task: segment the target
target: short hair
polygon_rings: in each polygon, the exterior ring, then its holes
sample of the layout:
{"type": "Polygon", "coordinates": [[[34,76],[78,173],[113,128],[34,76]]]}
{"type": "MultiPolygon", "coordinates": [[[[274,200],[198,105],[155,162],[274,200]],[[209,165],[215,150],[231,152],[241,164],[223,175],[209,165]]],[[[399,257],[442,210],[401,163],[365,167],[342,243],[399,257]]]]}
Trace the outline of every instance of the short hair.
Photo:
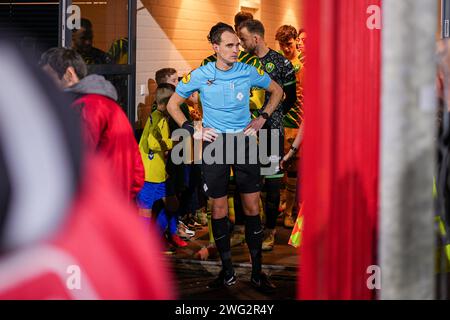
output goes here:
{"type": "Polygon", "coordinates": [[[167,83],[161,83],[163,84],[159,84],[156,90],[156,101],[157,105],[167,105],[170,98],[175,91],[175,86],[171,84],[167,83]]]}
{"type": "Polygon", "coordinates": [[[85,38],[88,39],[92,40],[93,38],[93,33],[92,24],[90,20],[85,18],[81,18],[80,21],[80,28],[74,28],[71,33],[75,33],[81,30],[82,29],[84,29],[84,33],[83,33],[85,38]]]}
{"type": "Polygon", "coordinates": [[[254,19],[250,20],[247,20],[241,23],[239,27],[239,30],[243,28],[246,28],[249,32],[253,34],[257,34],[261,36],[262,37],[264,37],[265,31],[263,24],[258,20],[254,19]]]}
{"type": "Polygon", "coordinates": [[[231,33],[235,34],[235,31],[232,26],[229,25],[222,22],[218,23],[212,27],[207,38],[210,43],[213,44],[220,44],[221,40],[221,35],[225,32],[227,31],[231,33]]]}
{"type": "Polygon", "coordinates": [[[251,13],[247,12],[245,12],[241,11],[237,13],[234,18],[235,27],[238,28],[241,23],[247,20],[251,20],[253,19],[253,15],[251,13]]]}
{"type": "Polygon", "coordinates": [[[87,30],[92,30],[92,24],[90,20],[86,18],[81,18],[80,21],[80,27],[81,27],[87,30]]]}
{"type": "Polygon", "coordinates": [[[285,43],[292,39],[296,40],[297,39],[299,35],[294,27],[290,25],[283,25],[278,29],[276,33],[275,40],[276,40],[282,43],[285,43]]]}
{"type": "Polygon", "coordinates": [[[167,82],[167,78],[172,75],[177,73],[177,71],[173,68],[163,68],[158,70],[157,70],[155,74],[155,80],[158,86],[159,85],[167,82]]]}
{"type": "Polygon", "coordinates": [[[39,63],[39,67],[43,67],[48,64],[58,75],[59,79],[63,77],[69,67],[73,67],[77,76],[80,79],[84,78],[87,74],[87,67],[81,55],[73,49],[66,48],[60,47],[55,47],[48,50],[42,54],[39,63]]]}
{"type": "Polygon", "coordinates": [[[301,34],[306,32],[307,31],[303,28],[300,28],[298,31],[298,36],[302,35],[301,34]]]}

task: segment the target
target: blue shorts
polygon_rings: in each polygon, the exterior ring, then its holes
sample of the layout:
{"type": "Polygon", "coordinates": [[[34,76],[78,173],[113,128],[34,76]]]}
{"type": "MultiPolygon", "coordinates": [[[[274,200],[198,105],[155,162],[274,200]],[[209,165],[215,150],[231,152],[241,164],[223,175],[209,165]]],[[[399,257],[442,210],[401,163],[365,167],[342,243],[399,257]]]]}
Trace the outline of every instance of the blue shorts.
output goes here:
{"type": "Polygon", "coordinates": [[[175,195],[175,190],[174,192],[173,184],[168,180],[161,183],[154,183],[145,181],[144,185],[140,192],[138,193],[137,197],[137,201],[139,208],[146,209],[152,209],[155,202],[163,198],[175,195]]]}

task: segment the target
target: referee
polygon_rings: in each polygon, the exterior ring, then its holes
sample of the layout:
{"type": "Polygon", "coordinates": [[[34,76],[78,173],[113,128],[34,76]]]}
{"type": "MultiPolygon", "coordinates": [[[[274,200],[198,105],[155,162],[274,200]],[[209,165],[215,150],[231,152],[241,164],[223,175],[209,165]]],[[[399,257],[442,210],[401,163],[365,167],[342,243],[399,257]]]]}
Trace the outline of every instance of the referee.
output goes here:
{"type": "Polygon", "coordinates": [[[222,261],[222,270],[219,275],[208,287],[213,288],[233,285],[236,281],[236,275],[231,261],[230,238],[230,223],[228,219],[228,211],[227,192],[231,166],[235,174],[236,183],[240,193],[246,218],[245,227],[246,241],[250,252],[252,263],[251,284],[260,291],[268,293],[273,292],[275,287],[261,270],[262,262],[262,244],[263,232],[259,212],[259,203],[261,184],[259,163],[251,163],[249,153],[250,147],[251,136],[255,136],[278,105],[283,95],[282,88],[263,71],[254,67],[237,61],[239,50],[239,40],[232,26],[219,22],[210,31],[208,38],[217,56],[217,61],[208,63],[193,71],[180,82],[170,100],[167,107],[169,113],[177,123],[194,135],[193,124],[187,121],[179,107],[194,91],[199,91],[203,107],[203,126],[201,133],[203,144],[202,172],[204,181],[203,188],[212,201],[212,226],[215,242],[222,261]],[[263,113],[252,121],[249,108],[249,93],[251,87],[259,87],[271,93],[269,101],[263,113]],[[236,143],[230,146],[224,142],[229,140],[231,134],[233,142],[245,140],[245,163],[238,162],[235,156],[231,163],[226,155],[237,151],[236,143]],[[209,165],[205,160],[206,150],[211,150],[211,144],[215,144],[213,150],[220,150],[224,158],[209,165]]]}

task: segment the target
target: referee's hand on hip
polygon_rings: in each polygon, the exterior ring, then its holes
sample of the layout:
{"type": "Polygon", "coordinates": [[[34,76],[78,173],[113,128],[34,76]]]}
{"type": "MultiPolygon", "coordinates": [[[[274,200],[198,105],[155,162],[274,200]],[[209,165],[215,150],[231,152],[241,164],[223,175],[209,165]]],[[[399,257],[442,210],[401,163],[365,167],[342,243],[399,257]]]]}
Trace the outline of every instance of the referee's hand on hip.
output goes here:
{"type": "Polygon", "coordinates": [[[251,121],[248,126],[244,129],[244,134],[248,136],[256,136],[257,132],[261,129],[266,121],[262,116],[259,116],[251,121]]]}
{"type": "Polygon", "coordinates": [[[211,142],[215,141],[218,136],[218,133],[212,128],[202,128],[194,134],[194,139],[198,139],[201,137],[202,140],[204,141],[211,142]]]}

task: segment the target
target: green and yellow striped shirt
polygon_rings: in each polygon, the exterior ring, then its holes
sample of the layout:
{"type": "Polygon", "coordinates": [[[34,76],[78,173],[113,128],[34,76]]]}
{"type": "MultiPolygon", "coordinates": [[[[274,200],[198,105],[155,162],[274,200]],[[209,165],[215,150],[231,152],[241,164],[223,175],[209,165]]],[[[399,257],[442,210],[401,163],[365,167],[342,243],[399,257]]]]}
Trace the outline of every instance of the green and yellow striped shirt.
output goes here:
{"type": "Polygon", "coordinates": [[[297,57],[290,61],[294,67],[296,79],[296,91],[297,99],[295,104],[288,112],[283,119],[283,123],[284,127],[289,128],[299,128],[304,119],[303,102],[303,91],[304,69],[304,64],[305,58],[304,54],[300,53],[297,57]]]}

